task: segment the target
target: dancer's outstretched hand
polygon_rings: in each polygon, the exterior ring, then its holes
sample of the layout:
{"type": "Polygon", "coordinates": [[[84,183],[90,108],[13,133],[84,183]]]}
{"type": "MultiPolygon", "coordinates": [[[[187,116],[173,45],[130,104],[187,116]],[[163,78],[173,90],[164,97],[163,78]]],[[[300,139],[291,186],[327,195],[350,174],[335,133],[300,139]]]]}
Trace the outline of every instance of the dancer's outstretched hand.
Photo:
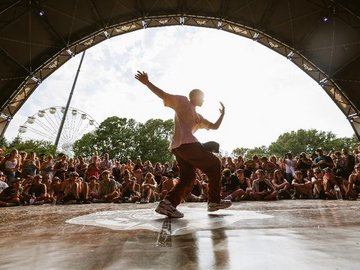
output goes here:
{"type": "Polygon", "coordinates": [[[220,102],[221,108],[219,110],[221,114],[225,114],[225,107],[222,102],[220,102]]]}
{"type": "Polygon", "coordinates": [[[142,83],[146,85],[150,82],[149,81],[147,73],[143,71],[144,72],[137,71],[137,75],[136,73],[135,78],[141,82],[142,83]]]}

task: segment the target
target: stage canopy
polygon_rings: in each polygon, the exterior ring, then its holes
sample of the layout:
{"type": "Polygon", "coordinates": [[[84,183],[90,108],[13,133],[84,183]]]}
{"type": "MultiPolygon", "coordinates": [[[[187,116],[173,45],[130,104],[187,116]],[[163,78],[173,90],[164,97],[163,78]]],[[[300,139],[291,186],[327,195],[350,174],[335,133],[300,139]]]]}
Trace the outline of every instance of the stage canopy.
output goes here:
{"type": "Polygon", "coordinates": [[[179,25],[214,28],[236,34],[256,41],[281,54],[291,60],[322,87],[345,115],[359,138],[360,130],[360,16],[360,4],[358,0],[162,0],[1,0],[0,8],[0,134],[3,135],[10,121],[27,99],[46,78],[73,56],[109,38],[144,28],[179,25]]]}

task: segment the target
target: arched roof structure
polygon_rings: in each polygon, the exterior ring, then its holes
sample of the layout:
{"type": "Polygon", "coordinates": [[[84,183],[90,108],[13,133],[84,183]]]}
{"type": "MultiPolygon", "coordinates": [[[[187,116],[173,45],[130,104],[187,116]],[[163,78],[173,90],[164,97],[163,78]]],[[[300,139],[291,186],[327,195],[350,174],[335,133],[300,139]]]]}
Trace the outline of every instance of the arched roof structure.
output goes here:
{"type": "Polygon", "coordinates": [[[162,0],[2,0],[0,4],[0,134],[3,135],[11,119],[28,98],[36,89],[39,84],[73,56],[109,38],[148,27],[183,25],[214,28],[252,39],[287,57],[317,82],[332,99],[346,116],[359,138],[360,130],[360,2],[356,0],[162,0]]]}

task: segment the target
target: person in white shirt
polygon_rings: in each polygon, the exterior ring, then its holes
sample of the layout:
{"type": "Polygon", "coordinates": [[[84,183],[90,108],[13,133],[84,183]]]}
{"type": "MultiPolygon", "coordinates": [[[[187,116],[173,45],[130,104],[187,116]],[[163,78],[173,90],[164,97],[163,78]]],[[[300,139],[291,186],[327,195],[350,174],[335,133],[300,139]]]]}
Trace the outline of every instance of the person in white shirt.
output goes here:
{"type": "Polygon", "coordinates": [[[180,179],[174,187],[159,204],[155,211],[160,214],[175,218],[180,218],[184,215],[179,211],[176,208],[186,197],[191,190],[196,177],[196,168],[200,169],[209,177],[209,188],[208,211],[214,211],[230,207],[231,200],[221,200],[221,167],[220,160],[213,154],[205,149],[201,143],[196,138],[193,133],[199,129],[218,129],[223,119],[225,112],[225,107],[220,101],[220,116],[214,124],[195,111],[197,106],[202,106],[204,99],[204,93],[198,89],[190,90],[189,97],[170,94],[165,92],[150,82],[147,73],[138,71],[135,78],[145,85],[155,94],[163,100],[165,106],[172,108],[175,112],[175,127],[174,132],[170,146],[170,149],[176,157],[180,172],[180,179]]]}

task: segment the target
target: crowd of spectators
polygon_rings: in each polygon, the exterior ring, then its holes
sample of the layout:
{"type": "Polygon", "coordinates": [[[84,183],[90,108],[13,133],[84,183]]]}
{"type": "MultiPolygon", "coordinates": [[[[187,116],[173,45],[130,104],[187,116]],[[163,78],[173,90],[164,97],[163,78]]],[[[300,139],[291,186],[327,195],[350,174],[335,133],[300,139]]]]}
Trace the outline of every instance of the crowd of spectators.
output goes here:
{"type": "MultiPolygon", "coordinates": [[[[179,178],[179,171],[176,161],[162,164],[158,162],[153,165],[150,160],[142,161],[140,156],[134,163],[130,158],[124,163],[114,160],[106,153],[100,157],[94,154],[89,161],[82,157],[70,158],[61,153],[56,157],[49,155],[39,157],[33,152],[19,152],[14,148],[8,155],[4,155],[4,151],[0,147],[0,206],[56,204],[125,203],[147,203],[161,200],[176,184],[179,178]]],[[[323,150],[318,148],[314,154],[301,153],[298,157],[287,152],[283,157],[272,156],[268,157],[254,156],[248,159],[241,157],[219,157],[222,167],[222,197],[233,201],[252,200],[311,199],[342,199],[357,200],[360,190],[360,147],[351,153],[347,150],[335,151],[325,154],[323,150]]],[[[190,202],[207,202],[208,182],[207,175],[197,169],[196,178],[190,191],[184,200],[190,202]]]]}

